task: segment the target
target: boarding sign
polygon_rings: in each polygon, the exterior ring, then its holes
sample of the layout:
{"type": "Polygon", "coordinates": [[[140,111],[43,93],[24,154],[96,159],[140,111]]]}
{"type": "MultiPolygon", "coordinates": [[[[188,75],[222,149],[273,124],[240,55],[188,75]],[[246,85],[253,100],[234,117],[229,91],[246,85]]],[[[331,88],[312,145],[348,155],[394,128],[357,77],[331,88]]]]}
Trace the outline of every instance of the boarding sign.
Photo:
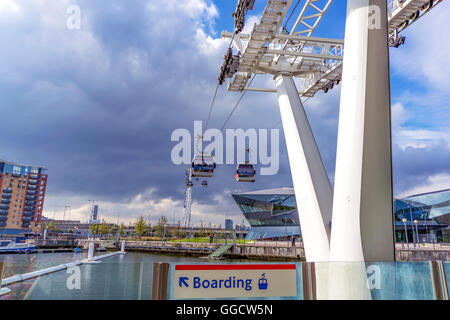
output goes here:
{"type": "Polygon", "coordinates": [[[174,299],[181,299],[210,298],[229,298],[252,297],[284,297],[297,296],[297,273],[295,264],[218,264],[214,265],[206,264],[200,265],[175,265],[174,290],[174,299]]]}

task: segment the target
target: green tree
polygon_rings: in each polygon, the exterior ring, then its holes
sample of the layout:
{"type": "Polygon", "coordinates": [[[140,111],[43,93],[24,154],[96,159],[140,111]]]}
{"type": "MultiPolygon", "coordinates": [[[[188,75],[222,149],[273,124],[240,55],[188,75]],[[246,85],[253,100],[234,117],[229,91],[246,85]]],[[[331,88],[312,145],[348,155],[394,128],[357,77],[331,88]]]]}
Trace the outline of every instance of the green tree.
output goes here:
{"type": "Polygon", "coordinates": [[[140,216],[135,223],[134,226],[136,234],[140,237],[139,238],[143,235],[147,228],[147,226],[145,218],[142,216],[140,216]]]}
{"type": "MultiPolygon", "coordinates": [[[[47,227],[49,231],[53,231],[57,229],[56,228],[54,221],[50,221],[50,222],[47,227]]],[[[45,226],[44,227],[45,229],[45,226]]]]}
{"type": "Polygon", "coordinates": [[[121,236],[125,234],[125,226],[122,222],[119,227],[119,232],[121,236]]]}
{"type": "Polygon", "coordinates": [[[101,235],[107,235],[109,231],[109,229],[108,225],[105,220],[102,220],[102,222],[99,227],[98,232],[101,235]]]}
{"type": "Polygon", "coordinates": [[[92,224],[90,227],[90,233],[94,235],[95,235],[99,234],[99,225],[97,224],[92,224]]]}

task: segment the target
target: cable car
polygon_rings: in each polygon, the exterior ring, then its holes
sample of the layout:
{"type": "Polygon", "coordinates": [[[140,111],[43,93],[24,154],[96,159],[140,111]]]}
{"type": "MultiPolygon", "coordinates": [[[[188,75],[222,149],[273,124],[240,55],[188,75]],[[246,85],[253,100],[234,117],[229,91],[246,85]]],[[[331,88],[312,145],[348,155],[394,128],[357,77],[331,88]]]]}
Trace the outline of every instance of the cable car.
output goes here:
{"type": "Polygon", "coordinates": [[[193,185],[192,181],[187,181],[186,183],[187,187],[192,187],[193,185]]]}
{"type": "Polygon", "coordinates": [[[195,177],[210,178],[213,176],[216,165],[214,158],[212,156],[205,154],[200,154],[202,155],[198,155],[194,156],[194,158],[192,162],[192,169],[193,167],[192,177],[195,177]]]}
{"type": "Polygon", "coordinates": [[[201,183],[202,188],[203,187],[207,187],[208,185],[208,184],[207,180],[203,180],[201,183]]]}
{"type": "Polygon", "coordinates": [[[247,162],[243,164],[238,164],[236,171],[235,176],[236,181],[241,182],[255,182],[255,176],[256,172],[254,166],[248,162],[247,162]]]}

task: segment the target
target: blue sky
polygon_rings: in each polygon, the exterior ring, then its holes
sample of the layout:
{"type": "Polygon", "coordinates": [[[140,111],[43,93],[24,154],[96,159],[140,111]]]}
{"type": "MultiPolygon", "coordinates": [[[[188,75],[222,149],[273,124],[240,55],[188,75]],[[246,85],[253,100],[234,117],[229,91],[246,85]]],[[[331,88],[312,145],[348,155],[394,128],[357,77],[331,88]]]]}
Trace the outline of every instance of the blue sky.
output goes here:
{"type": "MultiPolygon", "coordinates": [[[[0,159],[46,166],[50,175],[44,211],[46,216],[62,218],[62,205],[72,205],[71,218],[86,219],[89,214],[89,199],[96,199],[100,206],[100,215],[110,221],[131,222],[142,214],[152,221],[165,214],[171,222],[183,219],[184,167],[171,164],[170,152],[174,144],[170,140],[171,133],[178,128],[193,130],[193,120],[206,120],[218,73],[228,41],[219,39],[221,30],[232,31],[235,1],[187,0],[108,0],[39,0],[1,0],[0,5],[0,40],[3,48],[0,52],[0,110],[3,116],[0,128],[0,159]],[[67,28],[67,8],[75,3],[81,10],[81,28],[73,31],[67,28]]],[[[403,195],[442,188],[450,186],[450,82],[447,77],[450,72],[449,44],[443,40],[450,4],[445,1],[404,33],[408,40],[404,46],[390,50],[393,129],[394,195],[403,195]]],[[[232,165],[220,166],[207,189],[194,187],[193,221],[222,224],[227,215],[240,224],[242,218],[230,195],[234,192],[292,185],[283,134],[280,129],[280,173],[276,176],[258,177],[257,184],[240,185],[234,181],[232,165]]],[[[340,90],[339,86],[326,94],[320,93],[305,106],[326,167],[332,182],[334,173],[340,90]]],[[[228,128],[272,128],[280,119],[275,94],[248,92],[228,124],[228,128]]],[[[332,38],[344,38],[346,1],[336,0],[314,35],[332,38]]],[[[227,92],[224,84],[219,90],[210,125],[219,129],[239,97],[239,93],[227,92]]],[[[265,1],[256,0],[255,9],[249,13],[248,22],[257,21],[265,6],[265,1]]],[[[255,85],[271,85],[271,77],[258,76],[255,85]]]]}

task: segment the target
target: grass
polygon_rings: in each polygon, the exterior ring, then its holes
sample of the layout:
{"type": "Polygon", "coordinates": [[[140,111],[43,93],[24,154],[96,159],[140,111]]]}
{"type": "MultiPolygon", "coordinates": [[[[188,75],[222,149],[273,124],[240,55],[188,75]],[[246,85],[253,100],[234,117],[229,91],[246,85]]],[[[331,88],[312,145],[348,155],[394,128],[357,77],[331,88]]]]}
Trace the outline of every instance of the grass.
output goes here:
{"type": "MultiPolygon", "coordinates": [[[[179,242],[198,243],[202,243],[209,244],[210,242],[210,238],[208,237],[194,237],[192,238],[186,238],[169,240],[169,242],[179,242]]],[[[236,243],[239,244],[243,244],[251,242],[253,242],[253,240],[236,239],[236,243]]],[[[213,239],[213,243],[225,244],[225,239],[213,239]]],[[[228,239],[227,243],[231,244],[233,243],[233,239],[228,239]]]]}

